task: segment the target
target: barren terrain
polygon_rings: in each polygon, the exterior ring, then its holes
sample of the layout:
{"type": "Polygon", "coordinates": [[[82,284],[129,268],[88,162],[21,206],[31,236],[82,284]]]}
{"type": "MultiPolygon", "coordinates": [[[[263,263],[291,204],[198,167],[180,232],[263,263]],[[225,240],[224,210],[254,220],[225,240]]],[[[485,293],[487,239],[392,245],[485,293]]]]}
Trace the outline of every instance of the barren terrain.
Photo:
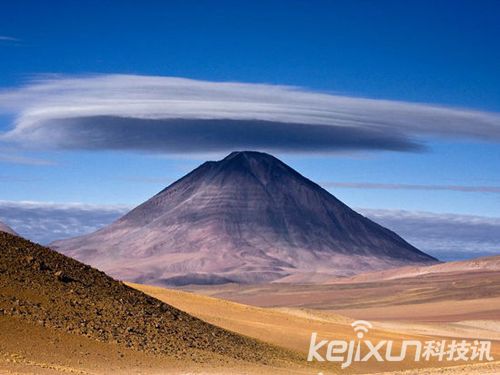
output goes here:
{"type": "MultiPolygon", "coordinates": [[[[353,340],[353,331],[350,324],[356,319],[330,311],[296,307],[257,307],[187,292],[137,284],[130,285],[204,320],[218,326],[302,353],[306,359],[311,332],[316,332],[325,338],[345,340],[353,340]]],[[[414,315],[407,310],[407,320],[385,322],[373,321],[374,327],[369,334],[372,340],[392,339],[396,341],[403,339],[414,339],[423,340],[448,338],[467,339],[482,339],[493,340],[494,358],[500,358],[500,322],[496,320],[474,320],[461,322],[417,323],[410,322],[409,318],[414,315]]],[[[430,369],[434,367],[442,367],[444,363],[418,363],[408,361],[394,364],[372,362],[365,364],[356,363],[347,370],[342,370],[343,373],[373,373],[392,370],[404,370],[416,368],[415,373],[443,373],[447,374],[458,373],[464,369],[458,367],[442,370],[430,369]],[[424,371],[421,367],[427,367],[424,371]]],[[[482,374],[500,372],[500,363],[466,367],[473,373],[482,374]]],[[[340,372],[339,365],[328,367],[328,372],[340,372]]],[[[245,294],[243,288],[240,293],[245,294]]],[[[441,309],[446,310],[442,304],[441,309]]],[[[471,312],[469,316],[474,316],[471,312]]]]}
{"type": "Polygon", "coordinates": [[[468,320],[500,320],[500,271],[482,271],[477,270],[468,272],[429,273],[411,277],[377,281],[347,283],[343,282],[327,285],[266,284],[245,286],[233,284],[215,287],[190,287],[191,291],[246,304],[267,307],[295,307],[325,310],[360,319],[419,322],[448,322],[468,320]]]}
{"type": "Polygon", "coordinates": [[[0,344],[0,371],[53,372],[114,373],[123,368],[125,372],[136,369],[141,373],[145,369],[178,368],[239,368],[260,367],[301,369],[304,363],[296,353],[214,326],[112,279],[99,271],[48,249],[7,233],[0,233],[0,344]]]}
{"type": "Polygon", "coordinates": [[[8,374],[250,374],[313,374],[354,373],[448,374],[494,374],[500,371],[500,362],[470,363],[415,362],[408,358],[403,362],[359,362],[342,371],[338,363],[307,364],[306,359],[311,332],[317,332],[324,339],[352,340],[354,333],[350,323],[359,318],[369,320],[375,325],[367,334],[372,341],[393,339],[398,350],[402,339],[432,340],[449,339],[484,339],[493,341],[492,354],[497,361],[500,356],[500,302],[499,273],[491,269],[484,271],[476,269],[465,272],[437,272],[385,280],[339,282],[323,285],[268,284],[239,286],[233,284],[215,287],[196,287],[198,292],[218,297],[137,284],[125,285],[88,266],[12,235],[0,233],[0,372],[8,374]]]}

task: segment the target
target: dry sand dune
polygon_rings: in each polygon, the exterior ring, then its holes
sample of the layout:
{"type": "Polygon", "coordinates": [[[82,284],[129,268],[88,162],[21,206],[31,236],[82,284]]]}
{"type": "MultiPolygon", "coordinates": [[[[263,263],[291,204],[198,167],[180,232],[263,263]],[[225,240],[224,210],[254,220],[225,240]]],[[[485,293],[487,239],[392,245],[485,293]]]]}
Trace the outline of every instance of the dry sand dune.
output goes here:
{"type": "Polygon", "coordinates": [[[408,370],[393,372],[385,372],[373,374],[371,375],[459,375],[496,375],[500,374],[500,362],[495,362],[491,363],[473,364],[466,365],[450,366],[438,368],[428,368],[424,370],[408,370]]]}
{"type": "MultiPolygon", "coordinates": [[[[295,308],[266,308],[251,306],[187,292],[137,284],[128,284],[134,287],[204,320],[227,329],[265,341],[304,353],[304,358],[309,346],[311,332],[321,333],[322,337],[333,339],[349,340],[353,339],[353,331],[350,324],[354,319],[330,312],[322,310],[295,308]]],[[[495,334],[489,334],[489,328],[500,330],[500,323],[490,322],[465,322],[461,324],[417,325],[409,323],[398,322],[390,324],[374,322],[376,329],[370,330],[370,340],[392,339],[396,341],[403,339],[415,339],[426,340],[430,338],[458,337],[463,338],[480,338],[496,340],[500,338],[497,330],[495,334]]],[[[379,364],[375,362],[356,364],[347,370],[341,370],[345,373],[373,373],[391,370],[401,370],[414,367],[437,366],[443,365],[435,363],[417,363],[409,361],[391,365],[387,363],[379,364]]],[[[327,367],[326,373],[340,372],[339,365],[327,367]]],[[[500,355],[500,346],[495,342],[494,347],[494,354],[497,359],[500,355]]],[[[430,370],[420,368],[417,373],[423,374],[430,370]]],[[[496,370],[500,371],[500,366],[497,364],[491,365],[496,370]]],[[[481,366],[483,371],[487,367],[481,366]]],[[[451,374],[450,370],[445,371],[451,374]]]]}
{"type": "Polygon", "coordinates": [[[232,284],[215,287],[190,287],[191,291],[246,304],[265,307],[295,307],[327,310],[355,318],[371,320],[430,322],[439,322],[473,320],[500,320],[500,271],[483,271],[476,270],[462,273],[433,273],[391,280],[320,285],[266,284],[245,286],[232,284]]]}
{"type": "Polygon", "coordinates": [[[500,341],[500,321],[482,320],[472,320],[470,321],[432,323],[422,323],[400,322],[377,322],[377,326],[388,330],[402,332],[410,334],[427,335],[436,335],[444,337],[450,337],[460,339],[476,339],[500,341]]]}
{"type": "Polygon", "coordinates": [[[411,278],[424,275],[437,274],[448,274],[460,277],[460,274],[466,273],[477,272],[483,273],[488,271],[495,272],[500,272],[500,256],[492,256],[488,257],[483,257],[469,260],[449,262],[434,265],[420,266],[409,266],[373,272],[369,272],[345,278],[330,278],[325,281],[324,277],[322,283],[329,284],[345,283],[349,284],[356,283],[373,282],[406,278],[411,278]]]}

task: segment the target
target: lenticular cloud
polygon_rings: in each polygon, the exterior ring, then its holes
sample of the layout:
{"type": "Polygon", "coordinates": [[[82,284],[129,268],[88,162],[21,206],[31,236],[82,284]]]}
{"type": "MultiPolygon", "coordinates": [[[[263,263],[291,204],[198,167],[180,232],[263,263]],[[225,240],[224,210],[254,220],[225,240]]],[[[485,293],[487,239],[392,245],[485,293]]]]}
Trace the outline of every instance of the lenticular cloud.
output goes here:
{"type": "Polygon", "coordinates": [[[121,75],[96,75],[75,77],[52,76],[34,80],[24,86],[0,91],[0,112],[13,114],[15,119],[10,130],[0,135],[2,141],[44,148],[96,150],[130,150],[169,153],[220,151],[239,148],[257,148],[271,151],[312,152],[333,152],[339,150],[382,150],[413,151],[421,149],[426,139],[441,137],[493,141],[500,142],[500,114],[395,101],[358,98],[314,92],[294,87],[259,84],[213,82],[167,77],[121,75]]]}

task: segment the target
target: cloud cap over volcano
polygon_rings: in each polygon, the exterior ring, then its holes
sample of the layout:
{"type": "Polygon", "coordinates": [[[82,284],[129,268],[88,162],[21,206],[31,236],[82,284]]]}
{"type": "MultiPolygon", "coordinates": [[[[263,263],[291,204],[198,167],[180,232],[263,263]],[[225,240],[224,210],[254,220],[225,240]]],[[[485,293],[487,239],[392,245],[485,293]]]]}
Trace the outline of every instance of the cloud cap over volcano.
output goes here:
{"type": "Polygon", "coordinates": [[[22,87],[0,92],[0,111],[16,115],[13,128],[0,136],[0,140],[45,148],[97,150],[127,150],[168,153],[224,151],[230,149],[257,149],[273,151],[320,152],[333,152],[341,150],[381,150],[412,151],[421,150],[426,139],[440,137],[470,139],[495,142],[500,141],[500,114],[395,101],[358,98],[314,92],[294,87],[260,84],[210,82],[168,77],[121,75],[94,75],[76,77],[52,76],[35,80],[22,87]]]}

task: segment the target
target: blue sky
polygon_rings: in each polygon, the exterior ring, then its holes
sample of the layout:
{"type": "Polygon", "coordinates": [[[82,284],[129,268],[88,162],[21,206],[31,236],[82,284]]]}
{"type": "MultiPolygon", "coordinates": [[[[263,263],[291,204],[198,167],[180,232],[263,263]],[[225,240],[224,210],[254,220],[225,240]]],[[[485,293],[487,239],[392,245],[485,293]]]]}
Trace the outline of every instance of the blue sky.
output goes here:
{"type": "MultiPolygon", "coordinates": [[[[109,75],[122,74],[111,85],[125,85],[126,89],[151,87],[140,81],[129,81],[132,76],[180,77],[212,82],[215,90],[219,81],[267,84],[263,91],[278,85],[301,87],[308,92],[349,97],[426,104],[410,114],[414,120],[404,140],[418,143],[422,148],[393,150],[385,146],[371,148],[364,145],[339,150],[320,149],[316,152],[293,146],[283,149],[277,148],[274,153],[306,176],[322,184],[350,206],[371,209],[386,209],[498,217],[500,210],[500,122],[500,50],[497,46],[500,35],[500,3],[496,1],[203,1],[147,1],[140,3],[129,1],[21,1],[3,3],[0,15],[0,133],[7,133],[16,127],[16,120],[35,110],[50,108],[53,102],[30,97],[25,87],[37,89],[41,76],[62,91],[67,79],[80,78],[83,85],[94,84],[87,94],[100,97],[99,87],[109,75]],[[417,111],[426,111],[429,105],[475,112],[454,129],[456,117],[443,114],[435,118],[437,132],[419,129],[421,118],[417,111]],[[468,191],[442,187],[466,187],[468,191]],[[486,126],[481,121],[489,115],[486,126]]],[[[77,141],[83,125],[79,123],[77,131],[64,135],[64,147],[38,138],[0,142],[0,200],[96,204],[137,205],[206,159],[218,159],[233,149],[230,140],[213,150],[204,146],[189,152],[138,148],[128,140],[126,146],[106,147],[77,141]]],[[[397,118],[383,131],[398,134],[402,120],[397,118]]],[[[50,139],[53,118],[47,118],[43,136],[50,139]]],[[[116,129],[145,129],[146,123],[120,126],[116,129]]],[[[364,104],[355,102],[351,114],[357,114],[364,104]]],[[[79,99],[78,84],[69,93],[79,99]]],[[[114,93],[103,88],[102,99],[114,93]]],[[[281,119],[277,131],[282,133],[285,120],[281,119]]],[[[391,111],[381,119],[392,122],[391,111]]]]}

